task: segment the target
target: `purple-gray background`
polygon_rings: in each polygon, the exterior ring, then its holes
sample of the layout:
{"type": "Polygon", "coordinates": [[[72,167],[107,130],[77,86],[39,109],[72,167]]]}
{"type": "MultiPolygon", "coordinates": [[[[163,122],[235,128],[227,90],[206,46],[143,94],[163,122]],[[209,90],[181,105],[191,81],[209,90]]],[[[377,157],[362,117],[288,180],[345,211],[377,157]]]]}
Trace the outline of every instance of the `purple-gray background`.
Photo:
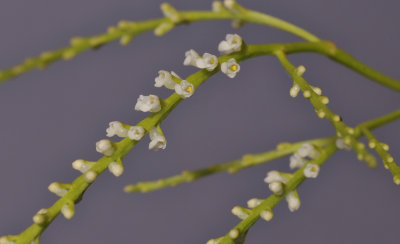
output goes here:
{"type": "MultiPolygon", "coordinates": [[[[263,179],[268,169],[289,170],[287,158],[233,175],[221,174],[192,183],[147,194],[126,195],[122,189],[126,184],[166,177],[186,169],[193,169],[238,158],[243,154],[262,152],[272,148],[280,141],[294,141],[330,135],[335,132],[327,121],[318,119],[309,103],[300,96],[296,100],[289,97],[290,79],[273,57],[263,57],[243,62],[241,71],[234,80],[218,74],[201,86],[193,97],[181,103],[163,124],[168,143],[167,151],[151,152],[147,150],[147,137],[124,160],[126,172],[118,179],[108,173],[103,174],[87,192],[77,208],[75,217],[70,222],[59,216],[43,235],[41,243],[141,243],[145,244],[172,243],[205,243],[208,239],[223,235],[239,221],[229,212],[234,205],[243,205],[251,197],[267,197],[270,193],[263,179]]],[[[19,233],[32,223],[31,218],[38,209],[49,206],[58,198],[47,191],[48,184],[53,181],[70,182],[79,174],[70,167],[76,158],[95,160],[100,156],[95,150],[95,142],[104,137],[108,122],[118,120],[133,124],[143,119],[146,114],[134,111],[133,107],[139,94],[157,94],[165,98],[171,92],[153,87],[154,79],[159,69],[173,70],[185,77],[197,69],[182,66],[185,51],[193,47],[200,52],[217,53],[218,42],[228,33],[240,33],[248,43],[288,42],[301,40],[286,33],[263,26],[248,25],[238,30],[231,29],[229,21],[212,21],[177,28],[162,38],[157,38],[149,33],[136,37],[127,48],[114,43],[95,52],[90,51],[68,62],[59,62],[42,71],[34,71],[0,86],[0,194],[0,235],[19,233]]],[[[248,243],[398,243],[400,194],[399,187],[393,184],[391,175],[381,166],[371,171],[350,152],[339,152],[326,163],[317,179],[304,182],[299,191],[302,205],[299,211],[291,214],[283,201],[275,210],[275,219],[269,223],[260,221],[248,232],[248,243]]],[[[101,33],[121,19],[142,20],[161,16],[159,8],[160,1],[134,0],[71,0],[67,1],[41,0],[2,0],[0,6],[0,67],[5,68],[18,63],[25,57],[66,45],[70,37],[101,33]]],[[[323,1],[319,0],[289,1],[274,0],[264,1],[243,1],[246,7],[268,13],[292,22],[309,30],[324,39],[329,39],[362,61],[389,75],[399,78],[400,42],[398,1],[350,0],[323,1]]],[[[289,57],[296,64],[303,64],[308,68],[304,78],[322,89],[331,99],[330,107],[339,114],[351,125],[398,109],[400,94],[376,84],[319,55],[313,54],[300,54],[289,57]]],[[[395,160],[400,161],[399,121],[376,131],[377,137],[390,144],[395,160]]],[[[171,0],[177,9],[210,9],[211,1],[171,0]]]]}

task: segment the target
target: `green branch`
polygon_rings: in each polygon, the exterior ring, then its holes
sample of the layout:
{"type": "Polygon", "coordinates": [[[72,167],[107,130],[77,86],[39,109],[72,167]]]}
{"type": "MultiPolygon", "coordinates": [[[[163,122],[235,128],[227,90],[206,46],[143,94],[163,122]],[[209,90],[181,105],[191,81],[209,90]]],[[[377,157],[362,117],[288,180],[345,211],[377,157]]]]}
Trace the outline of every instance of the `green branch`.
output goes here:
{"type": "MultiPolygon", "coordinates": [[[[212,243],[224,244],[243,243],[247,233],[252,226],[257,222],[260,217],[261,213],[266,210],[271,210],[284,198],[285,194],[279,195],[273,194],[265,199],[256,207],[251,210],[247,210],[246,213],[248,216],[228,232],[225,236],[215,239],[212,243]],[[229,233],[233,230],[237,231],[240,235],[236,239],[232,239],[229,233]]],[[[400,118],[400,111],[398,110],[389,114],[367,121],[358,125],[355,129],[359,129],[362,126],[368,130],[372,130],[379,127],[389,123],[395,120],[400,118]]],[[[305,179],[303,172],[305,166],[298,170],[294,173],[292,178],[286,183],[285,188],[285,193],[291,192],[297,188],[305,179]]],[[[313,164],[322,165],[337,149],[334,143],[324,148],[320,157],[319,157],[309,162],[313,164]]],[[[356,133],[356,138],[360,137],[362,133],[356,133]]]]}
{"type": "Polygon", "coordinates": [[[355,130],[344,123],[339,115],[336,114],[325,105],[329,102],[329,99],[318,94],[314,90],[311,86],[299,73],[299,69],[294,66],[290,62],[286,57],[285,53],[280,50],[275,53],[282,65],[292,78],[295,84],[299,86],[303,93],[303,96],[308,99],[313,106],[320,118],[326,117],[334,127],[337,132],[338,136],[344,138],[344,142],[348,145],[350,145],[356,153],[359,160],[364,160],[369,167],[376,167],[377,163],[375,157],[365,149],[365,145],[357,140],[355,136],[355,130]]]}
{"type": "Polygon", "coordinates": [[[322,147],[334,141],[334,137],[329,137],[327,138],[322,138],[297,142],[292,144],[293,143],[282,144],[283,146],[278,145],[277,149],[258,154],[247,154],[242,157],[243,158],[224,163],[212,165],[206,168],[190,171],[183,171],[181,174],[172,176],[167,178],[154,181],[140,182],[136,184],[128,185],[124,188],[125,192],[131,193],[132,192],[140,192],[144,193],[157,190],[168,187],[176,186],[185,183],[193,182],[195,180],[214,174],[224,172],[235,173],[241,170],[268,162],[286,156],[295,152],[305,143],[311,143],[317,146],[322,147]]]}

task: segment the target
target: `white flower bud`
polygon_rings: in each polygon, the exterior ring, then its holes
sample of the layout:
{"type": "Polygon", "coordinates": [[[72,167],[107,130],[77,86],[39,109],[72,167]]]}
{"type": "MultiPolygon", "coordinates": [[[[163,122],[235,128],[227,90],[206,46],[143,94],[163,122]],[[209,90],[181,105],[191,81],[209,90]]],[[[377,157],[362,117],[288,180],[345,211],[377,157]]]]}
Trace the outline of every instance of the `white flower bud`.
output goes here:
{"type": "Polygon", "coordinates": [[[161,110],[161,104],[159,99],[158,96],[154,95],[144,96],[145,95],[140,95],[135,106],[135,110],[145,112],[157,112],[161,110]]]}
{"type": "Polygon", "coordinates": [[[260,217],[265,220],[268,221],[272,220],[273,216],[274,216],[272,211],[270,210],[264,210],[260,212],[260,217]]]}
{"type": "Polygon", "coordinates": [[[316,178],[318,176],[320,169],[319,165],[313,164],[307,164],[307,165],[304,169],[303,171],[304,175],[308,178],[316,178]]]}
{"type": "Polygon", "coordinates": [[[123,174],[124,170],[124,169],[123,165],[121,161],[117,161],[119,162],[111,162],[108,167],[109,171],[115,176],[118,177],[123,174]]]}
{"type": "Polygon", "coordinates": [[[238,218],[244,220],[242,219],[246,219],[249,215],[249,214],[246,210],[245,208],[239,206],[235,206],[231,211],[233,215],[237,216],[238,218]]]}
{"type": "Polygon", "coordinates": [[[33,217],[34,224],[35,223],[39,225],[40,225],[44,224],[47,220],[48,218],[47,213],[48,213],[47,209],[40,209],[33,217]]]}
{"type": "Polygon", "coordinates": [[[75,212],[75,207],[73,202],[72,201],[68,201],[61,209],[61,212],[66,219],[70,219],[74,216],[75,212]]]}
{"type": "Polygon", "coordinates": [[[220,42],[218,48],[219,52],[224,55],[240,51],[242,46],[242,39],[239,35],[235,34],[227,34],[226,37],[226,39],[220,42]]]}
{"type": "Polygon", "coordinates": [[[84,178],[87,183],[91,183],[95,181],[98,175],[97,174],[95,171],[89,171],[84,174],[84,178]]]}
{"type": "Polygon", "coordinates": [[[105,139],[98,141],[96,144],[96,151],[105,155],[106,156],[111,156],[114,152],[115,150],[111,141],[106,139],[105,139]]]}
{"type": "Polygon", "coordinates": [[[145,133],[145,131],[143,127],[139,126],[131,126],[128,132],[128,136],[131,140],[135,140],[137,141],[141,140],[145,133]]]}
{"type": "Polygon", "coordinates": [[[53,182],[48,186],[48,190],[53,193],[60,197],[63,197],[67,192],[68,194],[69,189],[71,188],[71,184],[60,183],[58,182],[53,182]]]}
{"type": "Polygon", "coordinates": [[[89,162],[82,159],[77,159],[72,163],[72,167],[76,170],[81,171],[79,172],[84,173],[88,171],[95,163],[93,162],[89,162]]]}
{"type": "Polygon", "coordinates": [[[293,212],[299,209],[301,203],[298,195],[296,191],[291,191],[293,192],[289,192],[286,196],[286,200],[288,204],[288,207],[291,212],[293,212]]]}
{"type": "Polygon", "coordinates": [[[349,145],[348,145],[345,143],[343,138],[338,138],[336,141],[336,145],[338,149],[345,150],[349,151],[350,150],[353,148],[349,145]]]}
{"type": "Polygon", "coordinates": [[[250,208],[254,208],[261,204],[263,200],[261,199],[255,198],[251,198],[253,199],[248,200],[247,205],[250,208]]]}
{"type": "Polygon", "coordinates": [[[209,242],[208,240],[206,244],[219,244],[220,242],[220,240],[212,239],[209,240],[209,242]]]}
{"type": "Polygon", "coordinates": [[[229,234],[228,232],[228,236],[232,239],[236,239],[238,238],[240,233],[238,229],[235,228],[235,229],[230,230],[229,234]]]}
{"type": "Polygon", "coordinates": [[[166,147],[166,138],[161,134],[159,132],[157,129],[158,128],[152,128],[149,133],[149,134],[151,141],[149,145],[149,149],[154,151],[158,151],[160,149],[165,149],[166,147]]]}
{"type": "Polygon", "coordinates": [[[161,70],[158,72],[159,76],[155,78],[155,87],[160,87],[164,86],[169,89],[174,89],[176,83],[173,79],[171,73],[168,73],[170,72],[163,70],[161,70]]]}
{"type": "Polygon", "coordinates": [[[234,58],[232,58],[228,60],[228,61],[221,64],[221,71],[227,75],[228,77],[233,78],[237,75],[236,74],[240,71],[240,66],[236,61],[234,58]]]}
{"type": "Polygon", "coordinates": [[[269,184],[269,189],[274,193],[278,195],[281,195],[283,192],[283,186],[281,182],[273,182],[269,184]]]}
{"type": "Polygon", "coordinates": [[[290,96],[294,98],[297,97],[298,93],[299,95],[300,89],[299,85],[295,84],[290,88],[290,96]]]}
{"type": "Polygon", "coordinates": [[[195,50],[191,49],[185,52],[185,56],[184,63],[182,63],[186,66],[193,66],[197,67],[197,61],[202,58],[200,56],[195,50]]]}
{"type": "Polygon", "coordinates": [[[307,161],[307,160],[302,157],[297,153],[293,154],[290,158],[290,167],[291,169],[300,168],[304,166],[307,161]]]}
{"type": "Polygon", "coordinates": [[[317,158],[319,156],[319,152],[315,149],[313,145],[309,143],[304,143],[298,150],[298,155],[304,158],[304,157],[317,158]]]}
{"type": "Polygon", "coordinates": [[[118,121],[114,121],[109,123],[109,127],[106,129],[107,137],[111,137],[115,135],[122,138],[127,137],[128,130],[125,128],[124,127],[122,123],[118,121]]]}
{"type": "Polygon", "coordinates": [[[214,2],[213,0],[212,7],[212,11],[215,12],[219,12],[223,10],[224,8],[223,4],[219,1],[215,0],[214,2]]]}
{"type": "Polygon", "coordinates": [[[267,176],[264,180],[265,183],[279,182],[284,183],[288,182],[289,179],[281,175],[278,171],[274,170],[273,171],[269,171],[267,174],[267,176]]]}
{"type": "Polygon", "coordinates": [[[194,88],[193,84],[192,84],[185,80],[182,80],[180,83],[175,85],[175,92],[183,98],[188,98],[193,95],[195,89],[194,88]]]}
{"type": "Polygon", "coordinates": [[[15,243],[17,239],[17,237],[15,236],[4,236],[0,237],[0,244],[15,244],[15,243]]]}

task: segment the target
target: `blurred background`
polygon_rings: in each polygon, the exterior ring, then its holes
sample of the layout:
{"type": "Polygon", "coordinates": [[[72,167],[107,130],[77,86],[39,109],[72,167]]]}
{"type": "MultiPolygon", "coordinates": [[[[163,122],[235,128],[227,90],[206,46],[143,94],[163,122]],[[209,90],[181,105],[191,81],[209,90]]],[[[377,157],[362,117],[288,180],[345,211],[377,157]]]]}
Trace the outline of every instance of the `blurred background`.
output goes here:
{"type": "MultiPolygon", "coordinates": [[[[328,121],[318,119],[308,101],[300,96],[294,99],[289,96],[291,80],[274,57],[261,57],[243,62],[240,72],[234,80],[218,73],[198,89],[194,96],[180,104],[162,124],[168,141],[167,151],[153,152],[148,150],[148,137],[139,143],[124,160],[125,172],[118,180],[108,172],[102,175],[87,192],[76,210],[76,215],[70,222],[59,216],[43,234],[40,243],[140,243],[144,244],[173,243],[204,243],[211,238],[222,236],[240,221],[229,212],[234,205],[243,205],[252,197],[266,198],[270,193],[263,179],[267,171],[275,169],[289,172],[289,159],[285,158],[231,175],[225,174],[215,175],[192,183],[145,194],[126,194],[121,190],[127,184],[167,177],[186,169],[194,169],[239,158],[242,154],[268,151],[281,141],[296,141],[332,135],[334,131],[328,121]]],[[[171,91],[154,88],[154,78],[160,69],[173,70],[184,77],[196,71],[193,67],[183,67],[184,52],[190,49],[217,54],[217,46],[227,33],[239,33],[249,44],[300,41],[297,37],[265,26],[247,25],[240,29],[232,29],[229,21],[211,21],[181,26],[161,38],[148,33],[137,36],[129,46],[123,47],[116,42],[95,51],[89,51],[68,62],[57,62],[43,71],[30,72],[0,86],[0,195],[0,235],[20,233],[32,223],[32,216],[41,208],[49,207],[58,198],[46,189],[52,181],[70,182],[79,175],[70,165],[76,159],[97,160],[101,155],[95,151],[95,142],[103,138],[109,122],[117,120],[133,125],[147,115],[133,110],[139,94],[156,94],[165,99],[171,91]]],[[[393,184],[391,174],[380,165],[376,170],[369,169],[351,152],[338,152],[323,167],[318,178],[305,182],[299,189],[302,205],[298,212],[290,213],[284,201],[274,209],[275,217],[270,223],[259,221],[249,232],[246,243],[398,243],[400,188],[393,184]]],[[[34,0],[2,0],[0,6],[0,69],[19,63],[26,57],[67,45],[70,37],[95,35],[102,32],[122,19],[139,21],[161,16],[160,1],[134,0],[74,0],[64,1],[34,0]]],[[[398,1],[348,0],[325,1],[317,0],[259,1],[240,1],[244,6],[284,19],[308,30],[323,39],[331,40],[363,62],[391,76],[399,78],[400,42],[398,1]]],[[[305,78],[331,99],[330,105],[351,127],[358,123],[399,109],[400,97],[398,93],[376,84],[320,55],[304,53],[290,56],[291,62],[307,66],[305,78]]],[[[375,131],[378,138],[390,145],[390,151],[400,163],[400,120],[375,131]]],[[[180,10],[210,10],[211,1],[170,0],[171,4],[180,10]]]]}

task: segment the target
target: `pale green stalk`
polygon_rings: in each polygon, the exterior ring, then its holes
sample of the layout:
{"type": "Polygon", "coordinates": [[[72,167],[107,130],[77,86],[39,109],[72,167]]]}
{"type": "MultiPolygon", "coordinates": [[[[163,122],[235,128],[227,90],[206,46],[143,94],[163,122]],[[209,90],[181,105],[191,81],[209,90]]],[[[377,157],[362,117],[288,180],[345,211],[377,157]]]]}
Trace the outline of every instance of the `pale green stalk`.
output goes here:
{"type": "Polygon", "coordinates": [[[244,169],[266,163],[271,161],[291,154],[295,152],[305,143],[310,143],[319,147],[324,147],[325,145],[334,141],[335,137],[329,137],[327,138],[320,138],[312,140],[307,140],[294,143],[286,143],[278,146],[277,149],[258,154],[245,154],[242,158],[224,163],[212,165],[206,168],[191,171],[185,170],[181,174],[162,179],[156,180],[157,181],[140,182],[136,184],[128,185],[124,188],[125,192],[131,193],[132,192],[140,192],[144,193],[182,184],[191,182],[198,179],[218,173],[224,172],[235,173],[244,169]]]}

